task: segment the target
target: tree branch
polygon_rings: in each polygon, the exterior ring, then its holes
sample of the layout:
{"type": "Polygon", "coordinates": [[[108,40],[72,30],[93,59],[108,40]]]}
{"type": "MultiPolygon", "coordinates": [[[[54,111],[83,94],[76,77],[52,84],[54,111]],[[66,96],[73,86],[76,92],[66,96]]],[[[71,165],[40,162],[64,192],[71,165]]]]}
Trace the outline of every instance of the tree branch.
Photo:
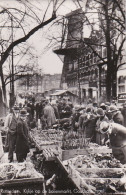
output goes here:
{"type": "Polygon", "coordinates": [[[0,62],[0,66],[2,66],[8,57],[11,50],[17,45],[23,42],[24,42],[30,38],[28,37],[30,37],[36,32],[40,29],[52,22],[55,18],[56,20],[56,15],[51,15],[53,16],[49,19],[47,21],[43,22],[37,26],[32,29],[27,35],[17,40],[10,44],[10,45],[7,49],[3,54],[0,62]]]}

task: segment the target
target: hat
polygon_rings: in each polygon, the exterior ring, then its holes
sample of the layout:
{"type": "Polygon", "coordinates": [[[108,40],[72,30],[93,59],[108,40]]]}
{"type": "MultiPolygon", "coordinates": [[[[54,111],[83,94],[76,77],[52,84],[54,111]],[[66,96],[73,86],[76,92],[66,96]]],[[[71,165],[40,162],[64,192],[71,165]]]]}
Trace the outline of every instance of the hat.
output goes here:
{"type": "Polygon", "coordinates": [[[97,107],[98,105],[95,101],[93,104],[93,107],[97,107]]]}
{"type": "Polygon", "coordinates": [[[26,116],[30,114],[26,112],[28,111],[24,109],[23,109],[21,110],[20,111],[20,115],[22,116],[26,116]]]}
{"type": "Polygon", "coordinates": [[[100,131],[103,135],[104,134],[108,131],[109,125],[110,124],[105,121],[103,121],[100,125],[100,131]]]}
{"type": "Polygon", "coordinates": [[[101,109],[106,110],[106,105],[103,103],[101,103],[100,108],[103,108],[101,109]]]}
{"type": "Polygon", "coordinates": [[[101,103],[100,106],[101,108],[101,106],[105,106],[105,103],[101,103]]]}
{"type": "Polygon", "coordinates": [[[96,112],[98,115],[103,116],[104,116],[104,110],[102,108],[98,108],[96,112]]]}
{"type": "Polygon", "coordinates": [[[87,108],[86,111],[87,112],[91,112],[93,110],[91,108],[87,108]]]}
{"type": "Polygon", "coordinates": [[[46,100],[47,99],[43,98],[42,97],[41,102],[45,102],[46,100]]]}
{"type": "Polygon", "coordinates": [[[105,105],[110,106],[110,102],[105,102],[105,105]]]}
{"type": "Polygon", "coordinates": [[[92,103],[92,99],[90,98],[89,97],[88,104],[92,103]]]}
{"type": "Polygon", "coordinates": [[[18,106],[15,104],[13,108],[13,110],[17,110],[15,111],[19,110],[19,106],[18,106]]]}
{"type": "Polygon", "coordinates": [[[81,106],[79,105],[75,105],[74,108],[76,111],[80,110],[81,106]]]}
{"type": "Polygon", "coordinates": [[[110,113],[117,111],[118,111],[118,108],[114,105],[110,106],[110,107],[108,111],[110,113]]]}

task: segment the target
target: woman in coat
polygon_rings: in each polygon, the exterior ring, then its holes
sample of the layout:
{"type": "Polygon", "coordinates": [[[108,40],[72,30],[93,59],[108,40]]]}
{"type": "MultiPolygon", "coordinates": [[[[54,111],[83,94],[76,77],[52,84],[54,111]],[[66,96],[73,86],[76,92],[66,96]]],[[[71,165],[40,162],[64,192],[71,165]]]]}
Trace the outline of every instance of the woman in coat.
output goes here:
{"type": "Polygon", "coordinates": [[[27,112],[24,108],[24,110],[20,110],[19,118],[17,122],[17,133],[16,144],[16,148],[15,153],[16,151],[17,161],[19,162],[23,162],[25,159],[26,161],[27,153],[29,153],[28,137],[28,126],[26,120],[27,116],[27,112]]]}

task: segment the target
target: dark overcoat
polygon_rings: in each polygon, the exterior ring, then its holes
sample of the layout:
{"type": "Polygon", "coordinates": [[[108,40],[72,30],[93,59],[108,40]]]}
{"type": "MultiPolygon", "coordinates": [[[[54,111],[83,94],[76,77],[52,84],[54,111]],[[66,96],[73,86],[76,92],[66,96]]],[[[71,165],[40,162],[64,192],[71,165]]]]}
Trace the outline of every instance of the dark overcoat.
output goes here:
{"type": "Polygon", "coordinates": [[[27,154],[29,152],[28,137],[28,127],[26,123],[27,122],[25,122],[21,119],[19,117],[17,124],[17,131],[16,146],[16,154],[20,155],[23,154],[27,154]]]}
{"type": "Polygon", "coordinates": [[[121,112],[119,110],[113,117],[113,121],[116,123],[123,125],[124,125],[124,118],[121,112]]]}

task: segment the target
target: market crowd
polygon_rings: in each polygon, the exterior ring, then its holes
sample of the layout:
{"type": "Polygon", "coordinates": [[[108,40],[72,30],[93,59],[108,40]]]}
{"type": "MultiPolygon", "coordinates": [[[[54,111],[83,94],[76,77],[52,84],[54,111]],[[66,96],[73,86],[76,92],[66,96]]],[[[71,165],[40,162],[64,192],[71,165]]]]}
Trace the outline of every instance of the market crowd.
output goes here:
{"type": "Polygon", "coordinates": [[[20,103],[12,108],[6,118],[5,123],[5,128],[7,135],[6,146],[8,146],[8,158],[11,163],[13,160],[13,153],[15,149],[18,162],[23,162],[26,158],[29,151],[29,145],[28,134],[30,130],[34,128],[43,130],[47,130],[53,128],[59,128],[63,130],[70,131],[74,131],[83,134],[84,138],[91,142],[97,143],[99,145],[106,145],[112,148],[113,156],[122,162],[120,163],[126,163],[126,104],[124,104],[121,110],[116,105],[115,101],[103,103],[99,105],[95,102],[94,103],[89,99],[88,103],[84,105],[73,105],[69,98],[61,98],[56,101],[51,101],[44,98],[40,101],[35,103],[35,100],[30,101],[26,100],[24,106],[20,103]]]}

